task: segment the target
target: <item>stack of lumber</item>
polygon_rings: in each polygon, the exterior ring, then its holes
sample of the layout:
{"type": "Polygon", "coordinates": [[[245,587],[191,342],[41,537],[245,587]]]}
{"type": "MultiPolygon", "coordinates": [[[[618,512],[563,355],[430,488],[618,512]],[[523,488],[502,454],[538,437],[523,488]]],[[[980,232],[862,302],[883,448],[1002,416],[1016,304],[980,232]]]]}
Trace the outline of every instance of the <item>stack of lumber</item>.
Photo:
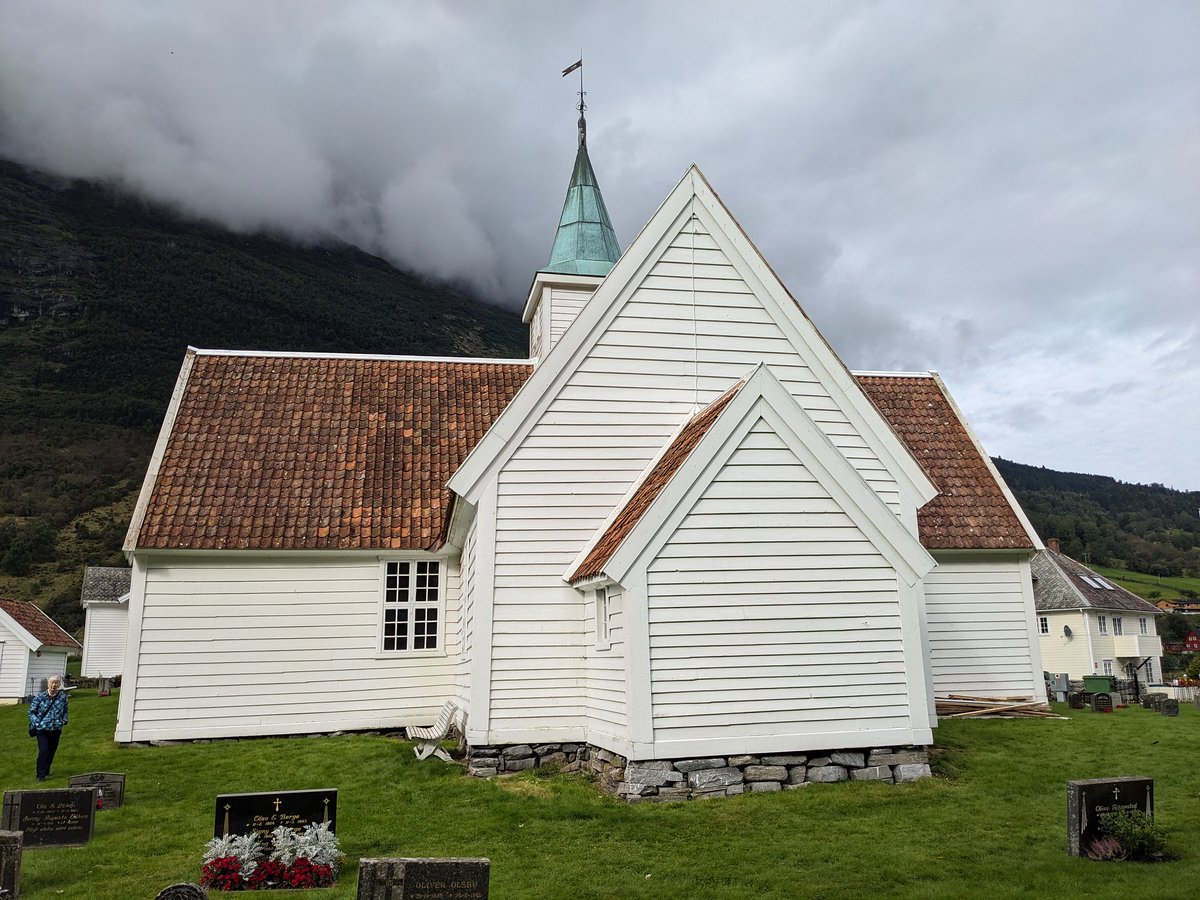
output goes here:
{"type": "Polygon", "coordinates": [[[1044,700],[1031,699],[1027,697],[987,697],[956,694],[951,694],[944,698],[935,698],[936,711],[939,718],[960,718],[988,716],[1046,718],[1059,718],[1058,714],[1051,711],[1044,700]]]}

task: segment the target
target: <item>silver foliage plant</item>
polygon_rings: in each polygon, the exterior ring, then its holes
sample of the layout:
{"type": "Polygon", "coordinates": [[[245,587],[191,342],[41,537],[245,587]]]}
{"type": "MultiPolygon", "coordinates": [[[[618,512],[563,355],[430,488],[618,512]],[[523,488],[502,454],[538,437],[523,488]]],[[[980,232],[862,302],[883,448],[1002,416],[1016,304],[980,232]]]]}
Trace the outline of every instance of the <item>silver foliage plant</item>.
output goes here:
{"type": "Polygon", "coordinates": [[[273,852],[270,857],[289,867],[299,858],[307,858],[314,864],[331,866],[335,874],[339,871],[342,856],[336,835],[330,831],[327,823],[311,823],[298,832],[284,826],[277,827],[272,833],[273,852]]]}
{"type": "Polygon", "coordinates": [[[242,875],[247,878],[252,875],[263,855],[263,849],[259,843],[258,834],[251,833],[247,835],[226,835],[210,840],[206,846],[204,857],[205,864],[219,858],[234,857],[238,858],[242,875]]]}

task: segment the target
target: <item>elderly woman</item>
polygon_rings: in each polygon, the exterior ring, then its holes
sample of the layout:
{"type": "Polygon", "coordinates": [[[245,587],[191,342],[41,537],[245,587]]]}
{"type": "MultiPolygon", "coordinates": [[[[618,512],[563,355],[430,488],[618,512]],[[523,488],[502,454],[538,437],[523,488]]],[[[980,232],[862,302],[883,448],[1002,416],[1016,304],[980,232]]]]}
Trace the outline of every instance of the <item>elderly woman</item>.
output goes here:
{"type": "Polygon", "coordinates": [[[49,774],[52,763],[59,744],[62,729],[68,720],[68,695],[62,688],[62,680],[60,676],[54,675],[47,680],[47,690],[37,695],[29,705],[30,734],[38,738],[38,755],[36,767],[36,774],[38,782],[44,782],[49,774]]]}

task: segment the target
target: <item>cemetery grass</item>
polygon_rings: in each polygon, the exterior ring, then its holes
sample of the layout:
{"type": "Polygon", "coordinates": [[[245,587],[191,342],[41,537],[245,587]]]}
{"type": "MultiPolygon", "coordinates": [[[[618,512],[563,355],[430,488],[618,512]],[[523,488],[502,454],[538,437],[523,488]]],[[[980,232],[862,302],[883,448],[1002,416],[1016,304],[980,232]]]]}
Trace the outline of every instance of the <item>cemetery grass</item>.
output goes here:
{"type": "MultiPolygon", "coordinates": [[[[112,742],[117,700],[79,691],[72,696],[71,716],[48,787],[65,787],[67,775],[98,771],[127,773],[126,807],[98,813],[94,839],[85,847],[25,850],[22,874],[23,898],[148,898],[170,883],[198,880],[202,846],[211,837],[216,793],[338,787],[338,833],[348,858],[339,887],[298,896],[354,898],[359,856],[483,856],[491,858],[493,898],[651,898],[1068,897],[1193,896],[1200,869],[1200,768],[1195,763],[1200,711],[1188,704],[1174,720],[1135,707],[1106,715],[1063,709],[1069,720],[946,721],[938,730],[933,779],[902,786],[850,783],[684,804],[625,806],[599,794],[581,775],[523,773],[515,778],[486,781],[464,778],[457,766],[415,760],[409,744],[377,735],[242,740],[159,747],[121,747],[112,742]],[[1065,855],[1065,781],[1130,773],[1155,778],[1158,818],[1179,861],[1165,864],[1098,863],[1065,855]]],[[[5,752],[0,757],[0,782],[6,790],[34,788],[35,742],[25,737],[25,707],[0,707],[5,752]]]]}

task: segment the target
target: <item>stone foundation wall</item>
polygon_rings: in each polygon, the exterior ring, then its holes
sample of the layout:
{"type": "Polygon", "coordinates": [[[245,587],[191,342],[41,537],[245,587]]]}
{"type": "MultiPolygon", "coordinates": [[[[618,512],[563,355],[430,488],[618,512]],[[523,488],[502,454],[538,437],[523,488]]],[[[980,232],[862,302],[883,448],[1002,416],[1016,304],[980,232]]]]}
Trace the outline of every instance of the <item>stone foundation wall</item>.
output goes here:
{"type": "Polygon", "coordinates": [[[902,784],[931,776],[927,749],[914,747],[824,751],[817,755],[800,754],[746,755],[628,762],[624,757],[600,748],[582,744],[550,744],[501,747],[471,747],[468,752],[468,773],[482,778],[549,765],[559,766],[563,771],[590,771],[601,790],[630,802],[659,802],[707,799],[750,792],[790,790],[815,783],[828,783],[851,780],[871,780],[902,784]]]}

